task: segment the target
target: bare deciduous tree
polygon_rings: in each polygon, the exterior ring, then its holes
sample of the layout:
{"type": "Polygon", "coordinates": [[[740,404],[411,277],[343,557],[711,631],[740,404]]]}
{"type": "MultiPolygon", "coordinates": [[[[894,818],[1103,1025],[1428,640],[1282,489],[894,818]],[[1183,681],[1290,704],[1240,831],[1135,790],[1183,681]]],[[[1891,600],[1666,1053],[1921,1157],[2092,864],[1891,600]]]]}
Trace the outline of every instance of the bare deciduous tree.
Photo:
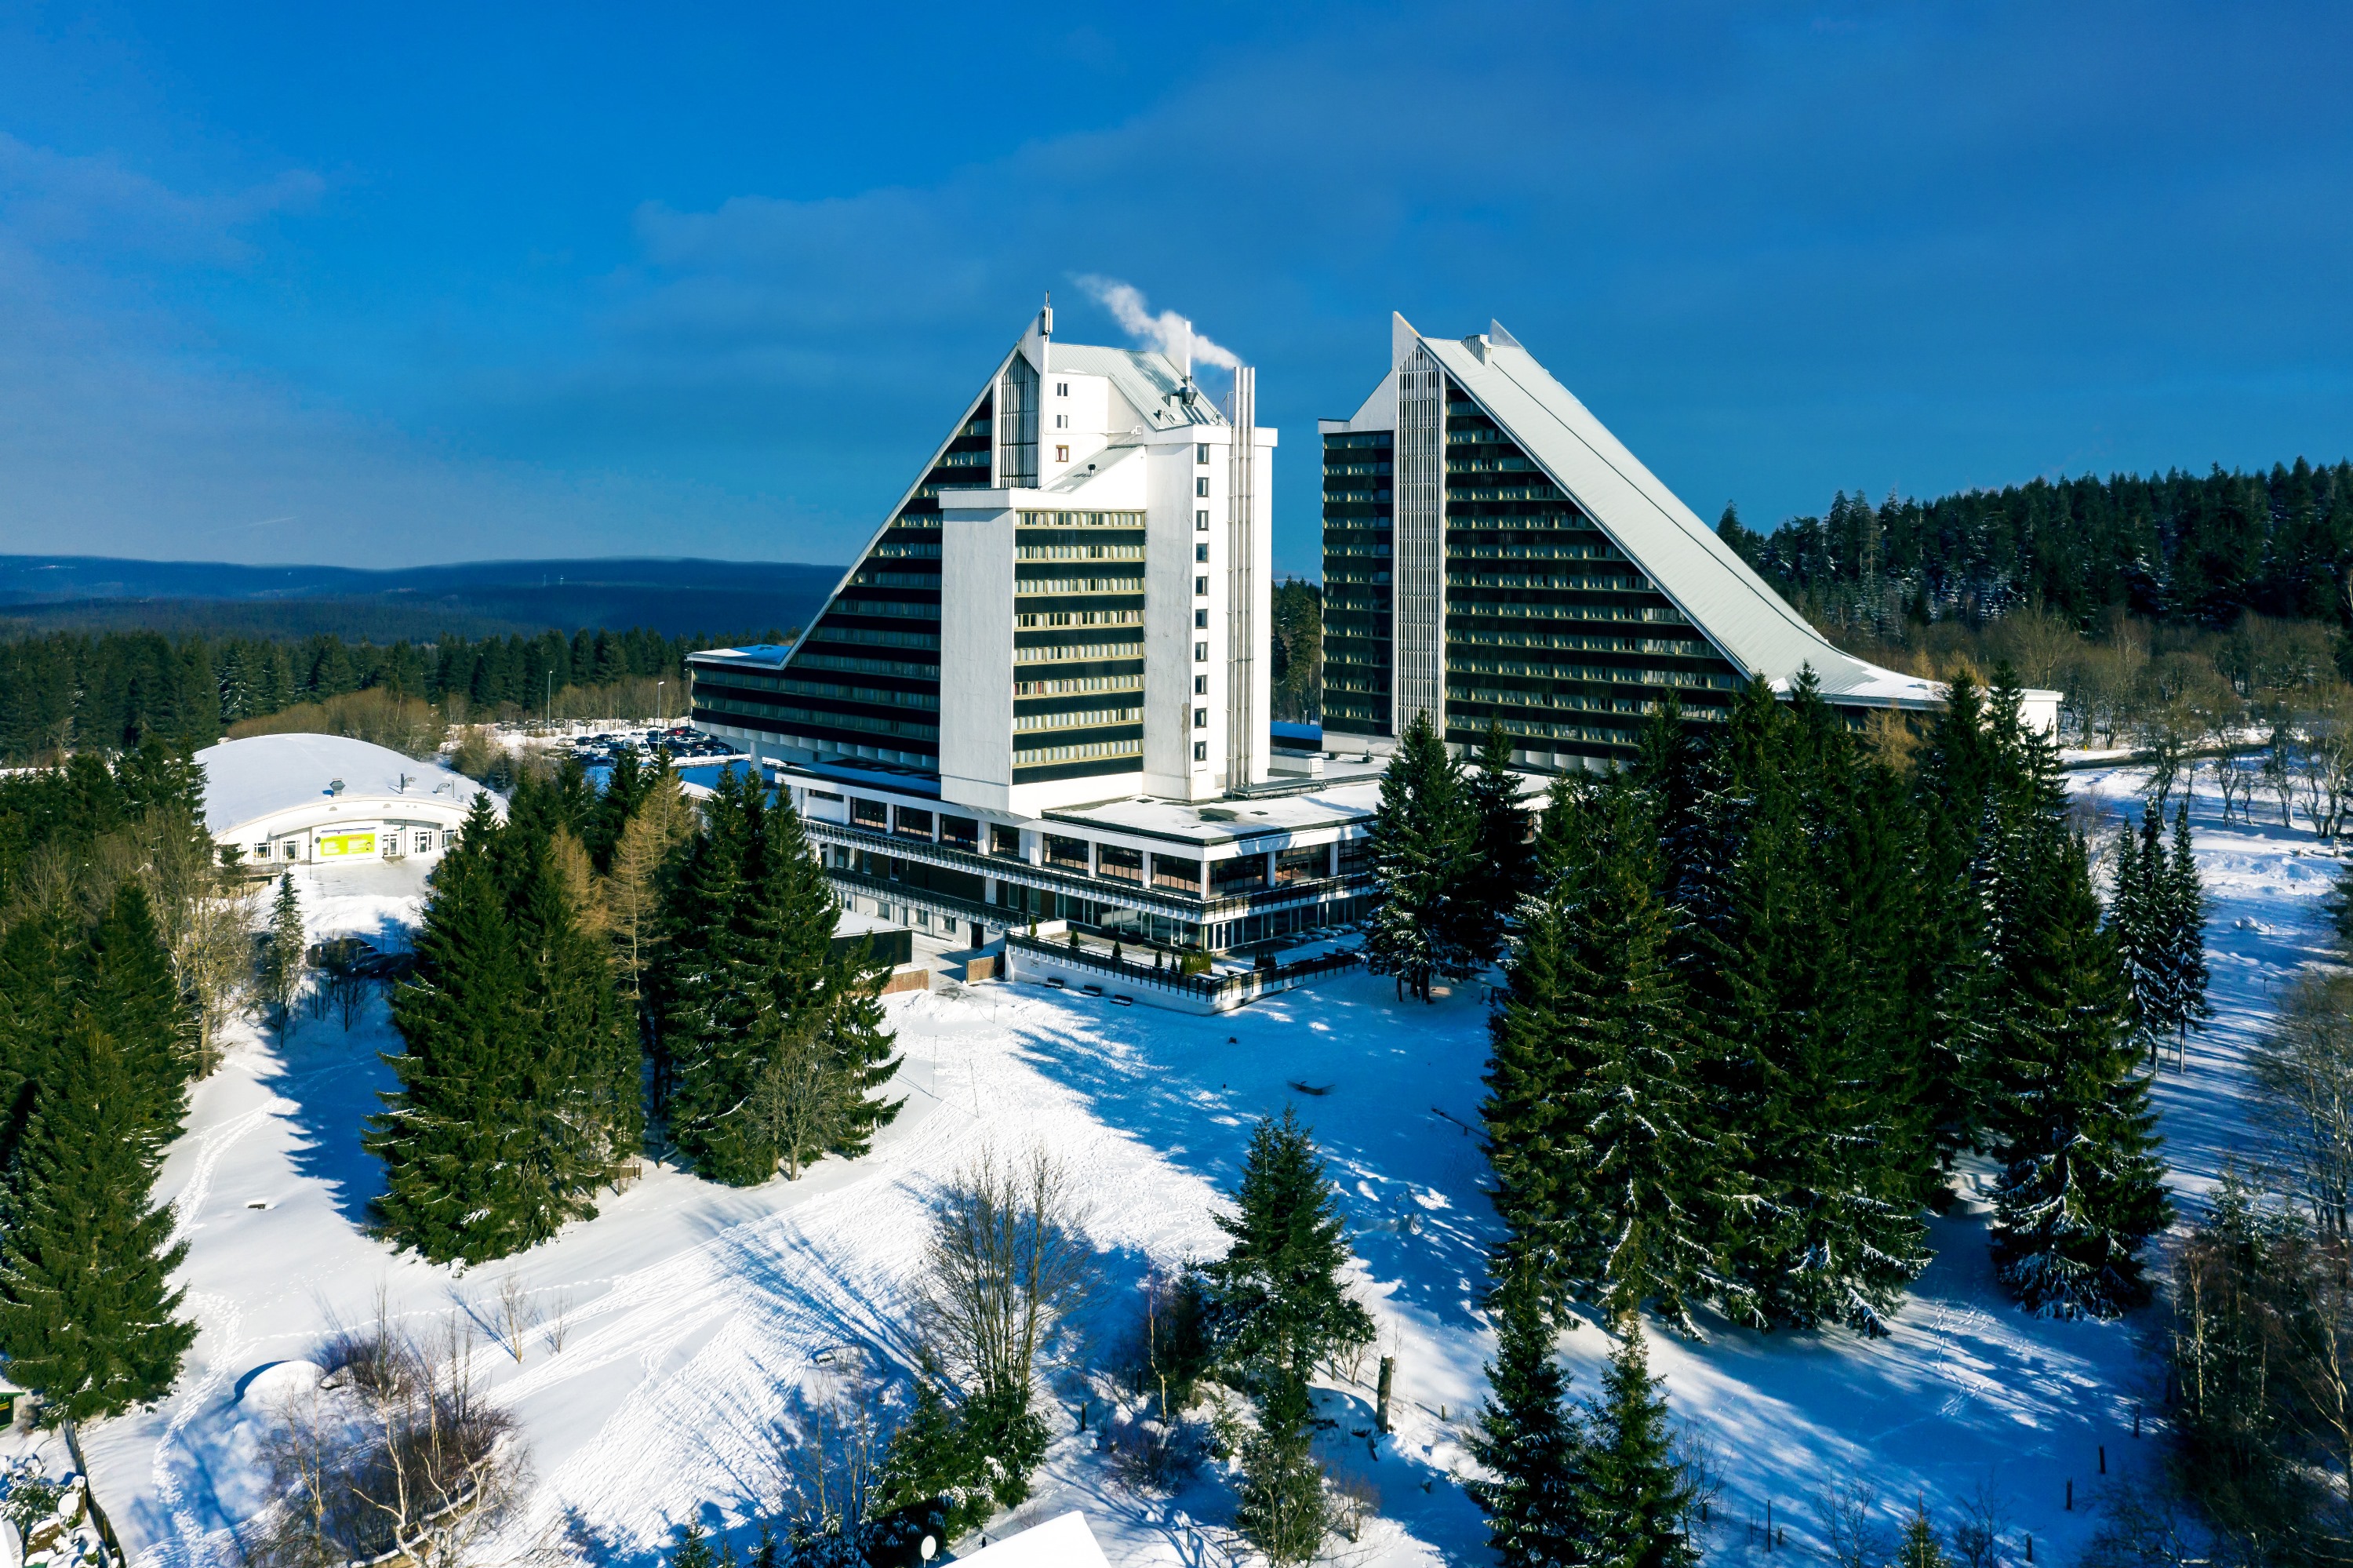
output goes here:
{"type": "Polygon", "coordinates": [[[471,1368],[471,1338],[452,1317],[441,1342],[427,1345],[400,1333],[381,1317],[374,1330],[342,1337],[338,1349],[351,1357],[316,1387],[290,1398],[262,1447],[278,1499],[248,1552],[260,1568],[331,1568],[396,1554],[417,1568],[458,1568],[505,1520],[529,1477],[528,1461],[510,1417],[482,1398],[471,1368]]]}
{"type": "Polygon", "coordinates": [[[2353,976],[2314,971],[2302,976],[2291,991],[2277,1022],[2250,1054],[2265,1111],[2316,1228],[2323,1235],[2345,1238],[2353,1221],[2353,976]]]}
{"type": "Polygon", "coordinates": [[[927,1347],[941,1366],[979,1393],[1028,1394],[1040,1350],[1098,1277],[1098,1259],[1084,1232],[1088,1215],[1073,1191],[1066,1168],[1041,1147],[1017,1161],[987,1151],[955,1178],[940,1201],[919,1301],[920,1324],[927,1347]]]}
{"type": "Polygon", "coordinates": [[[1829,1556],[1835,1568],[1881,1568],[1892,1555],[1886,1521],[1882,1516],[1876,1488],[1862,1475],[1851,1473],[1832,1478],[1812,1499],[1829,1556]]]}
{"type": "Polygon", "coordinates": [[[835,1122],[836,1083],[813,1033],[806,1033],[780,1043],[777,1054],[759,1070],[750,1092],[747,1111],[752,1122],[779,1153],[788,1180],[796,1180],[807,1165],[822,1153],[822,1139],[835,1122]]]}

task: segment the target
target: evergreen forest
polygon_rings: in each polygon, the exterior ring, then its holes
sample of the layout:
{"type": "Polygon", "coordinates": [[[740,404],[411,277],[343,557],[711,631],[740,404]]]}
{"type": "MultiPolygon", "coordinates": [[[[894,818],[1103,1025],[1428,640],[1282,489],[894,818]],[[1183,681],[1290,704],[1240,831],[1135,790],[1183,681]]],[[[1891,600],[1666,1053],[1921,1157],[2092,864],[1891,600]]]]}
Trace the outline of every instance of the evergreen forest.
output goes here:
{"type": "Polygon", "coordinates": [[[1825,515],[1793,517],[1767,534],[1749,529],[1728,506],[1719,524],[1719,535],[1789,599],[1819,620],[1884,624],[1897,620],[1987,620],[2029,605],[2041,607],[2088,631],[2114,609],[2158,620],[2226,629],[2245,611],[2283,619],[2346,621],[2348,566],[2353,567],[2353,462],[2318,468],[2300,458],[2265,472],[2209,471],[2046,480],[1921,500],[1891,495],[1874,507],[1862,492],[1839,493],[1825,515]]]}
{"type": "Polygon", "coordinates": [[[2102,860],[2073,824],[2052,743],[2020,724],[2021,687],[2004,672],[1988,692],[1962,677],[1905,771],[1891,765],[1803,682],[1789,701],[1754,682],[1722,725],[1702,732],[1662,709],[1633,769],[1556,780],[1535,812],[1519,797],[1502,736],[1467,768],[1418,722],[1388,772],[1374,843],[1382,898],[1366,930],[1367,961],[1408,995],[1469,981],[1500,961],[1484,1110],[1494,1202],[1507,1231],[1492,1264],[1496,1284],[1564,1328],[1575,1305],[1701,1333],[1704,1310],[1754,1327],[1885,1329],[1929,1257],[1926,1215],[1950,1203],[1955,1160],[1976,1152],[1998,1162],[1990,1231],[1996,1274],[2024,1308],[2043,1315],[2113,1317],[2150,1298],[2147,1243],[2170,1221],[2148,1088],[2161,1053],[2204,1020],[2202,896],[2182,825],[2168,847],[2158,806],[2102,860]]]}
{"type": "MultiPolygon", "coordinates": [[[[141,632],[58,633],[0,641],[0,765],[18,765],[69,750],[132,748],[152,736],[185,749],[200,749],[239,724],[364,693],[431,705],[445,723],[537,714],[549,705],[593,718],[607,708],[564,698],[641,683],[668,683],[671,713],[680,712],[687,652],[733,640],[583,629],[577,632],[375,643],[321,634],[299,641],[141,632]]],[[[438,750],[442,733],[434,727],[428,744],[438,750]]]]}

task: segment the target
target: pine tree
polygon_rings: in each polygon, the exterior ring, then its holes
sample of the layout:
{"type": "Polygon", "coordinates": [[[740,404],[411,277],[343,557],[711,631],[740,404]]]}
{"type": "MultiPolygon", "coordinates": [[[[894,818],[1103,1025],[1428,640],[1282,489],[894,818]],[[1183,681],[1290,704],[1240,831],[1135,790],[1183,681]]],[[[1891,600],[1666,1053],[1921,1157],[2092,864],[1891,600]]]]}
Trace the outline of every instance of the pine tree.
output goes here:
{"type": "Polygon", "coordinates": [[[305,929],[291,871],[281,874],[273,903],[267,938],[264,945],[257,991],[273,1026],[282,1037],[291,1034],[296,1023],[296,1006],[302,988],[307,948],[305,929]]]}
{"type": "Polygon", "coordinates": [[[1475,769],[1463,782],[1464,807],[1472,821],[1473,856],[1463,890],[1451,905],[1458,916],[1458,944],[1482,966],[1493,963],[1502,951],[1521,897],[1528,891],[1533,866],[1528,837],[1528,816],[1519,804],[1521,779],[1512,769],[1513,745],[1499,721],[1489,727],[1475,769]]]}
{"type": "Polygon", "coordinates": [[[14,1380],[42,1393],[53,1413],[76,1419],[112,1414],[167,1393],[195,1335],[195,1326],[174,1317],[185,1293],[170,1288],[167,1277],[185,1257],[185,1244],[171,1244],[172,1212],[151,1202],[158,1158],[132,1056],[87,1015],[69,1024],[59,1040],[7,1176],[0,1222],[0,1343],[14,1380]]]}
{"type": "Polygon", "coordinates": [[[1256,1427],[1242,1443],[1240,1480],[1235,1511],[1236,1528],[1278,1568],[1311,1562],[1318,1555],[1332,1525],[1323,1468],[1312,1453],[1314,1417],[1304,1372],[1283,1371],[1274,1375],[1261,1402],[1256,1427]]]}
{"type": "Polygon", "coordinates": [[[1554,1323],[1535,1292],[1507,1286],[1497,1294],[1498,1354],[1488,1369],[1490,1386],[1477,1425],[1464,1439],[1472,1457],[1493,1478],[1466,1481],[1464,1489],[1487,1518],[1488,1538],[1504,1568],[1566,1568],[1587,1562],[1584,1524],[1585,1437],[1577,1412],[1567,1402],[1567,1379],[1554,1358],[1554,1323]]]}
{"type": "Polygon", "coordinates": [[[1339,1274],[1352,1255],[1324,1161],[1293,1108],[1287,1107],[1281,1121],[1262,1118],[1253,1133],[1232,1217],[1219,1216],[1215,1223],[1232,1240],[1227,1255],[1205,1269],[1212,1288],[1211,1330],[1229,1363],[1261,1379],[1277,1372],[1303,1378],[1320,1360],[1337,1351],[1370,1342],[1375,1333],[1368,1313],[1346,1291],[1339,1274]]]}
{"type": "Polygon", "coordinates": [[[1395,977],[1399,991],[1429,1001],[1437,981],[1466,979],[1483,967],[1482,959],[1461,942],[1469,917],[1456,902],[1464,896],[1476,859],[1475,825],[1467,809],[1460,769],[1426,714],[1415,715],[1383,775],[1379,804],[1369,837],[1375,870],[1374,909],[1365,923],[1364,950],[1370,973],[1395,977]]]}
{"type": "Polygon", "coordinates": [[[1633,1568],[1696,1568],[1701,1557],[1685,1532],[1684,1522],[1694,1494],[1690,1478],[1674,1455],[1666,1402],[1649,1372],[1640,1321],[1630,1316],[1620,1322],[1622,1340],[1605,1375],[1602,1397],[1589,1407],[1585,1486],[1581,1494],[1589,1563],[1633,1568]]]}

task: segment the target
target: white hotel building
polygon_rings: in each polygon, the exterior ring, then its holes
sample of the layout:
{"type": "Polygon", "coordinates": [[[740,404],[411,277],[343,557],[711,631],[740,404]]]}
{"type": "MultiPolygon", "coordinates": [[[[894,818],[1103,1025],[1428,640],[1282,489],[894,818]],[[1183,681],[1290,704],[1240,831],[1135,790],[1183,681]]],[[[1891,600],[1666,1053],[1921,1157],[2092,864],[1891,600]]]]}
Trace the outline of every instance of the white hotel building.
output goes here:
{"type": "Polygon", "coordinates": [[[802,812],[837,886],[860,912],[877,911],[972,940],[1050,920],[1174,948],[1222,952],[1356,918],[1369,875],[1362,847],[1377,790],[1372,770],[1325,779],[1323,761],[1270,751],[1271,474],[1277,433],[1254,422],[1254,374],[1242,368],[1222,410],[1198,389],[1183,355],[1054,342],[1050,308],[1040,313],[977,392],[807,631],[790,646],[717,650],[692,655],[694,723],[760,758],[802,812]]]}

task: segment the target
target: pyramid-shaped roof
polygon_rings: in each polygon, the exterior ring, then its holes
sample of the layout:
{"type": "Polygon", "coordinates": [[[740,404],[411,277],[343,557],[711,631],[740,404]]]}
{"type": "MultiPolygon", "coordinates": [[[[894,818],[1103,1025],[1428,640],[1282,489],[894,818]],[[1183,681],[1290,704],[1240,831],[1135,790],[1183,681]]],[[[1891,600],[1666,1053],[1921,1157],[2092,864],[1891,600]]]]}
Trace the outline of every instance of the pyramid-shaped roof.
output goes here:
{"type": "Polygon", "coordinates": [[[1420,343],[1461,391],[1471,397],[1730,661],[1784,687],[1810,664],[1827,696],[1852,704],[1926,708],[1942,705],[1941,688],[1934,683],[1884,669],[1838,650],[1815,630],[1497,323],[1486,334],[1461,340],[1420,335],[1399,315],[1394,319],[1398,336],[1420,343]]]}

